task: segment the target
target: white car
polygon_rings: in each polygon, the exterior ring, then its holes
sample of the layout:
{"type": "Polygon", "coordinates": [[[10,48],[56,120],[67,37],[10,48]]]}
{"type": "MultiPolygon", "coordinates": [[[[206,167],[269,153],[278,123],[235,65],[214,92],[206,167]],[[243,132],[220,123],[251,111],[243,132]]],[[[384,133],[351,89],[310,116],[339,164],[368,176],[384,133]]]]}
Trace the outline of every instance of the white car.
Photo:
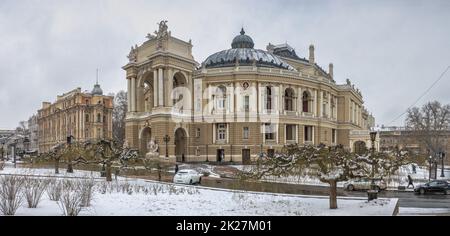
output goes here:
{"type": "MultiPolygon", "coordinates": [[[[369,190],[371,187],[371,182],[372,182],[370,178],[361,178],[359,179],[351,180],[345,183],[344,184],[344,189],[349,190],[347,191],[360,190],[369,190]]],[[[379,190],[384,190],[388,187],[387,186],[384,180],[380,179],[374,179],[375,186],[375,190],[381,191],[379,190]]]]}
{"type": "Polygon", "coordinates": [[[196,170],[188,169],[182,169],[184,170],[179,170],[175,175],[173,181],[174,183],[189,184],[193,184],[200,183],[201,179],[201,175],[196,170]]]}

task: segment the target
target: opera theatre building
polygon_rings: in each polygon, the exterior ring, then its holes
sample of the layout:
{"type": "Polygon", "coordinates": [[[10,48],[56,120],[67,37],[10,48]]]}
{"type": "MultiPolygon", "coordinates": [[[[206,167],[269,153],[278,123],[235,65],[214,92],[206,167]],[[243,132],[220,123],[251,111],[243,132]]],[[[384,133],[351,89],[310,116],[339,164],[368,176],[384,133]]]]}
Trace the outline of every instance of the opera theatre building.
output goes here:
{"type": "Polygon", "coordinates": [[[160,157],[179,162],[236,162],[249,163],[257,158],[263,153],[269,156],[286,145],[297,143],[301,145],[334,145],[341,144],[353,150],[357,143],[364,143],[370,147],[369,127],[373,124],[373,118],[364,107],[362,94],[349,80],[344,84],[336,84],[333,75],[333,64],[326,71],[316,64],[313,45],[309,46],[308,59],[299,57],[293,48],[286,44],[276,45],[269,43],[266,50],[254,49],[254,40],[243,30],[231,41],[231,48],[212,54],[201,63],[196,62],[192,55],[192,43],[173,37],[167,26],[166,21],[159,23],[159,30],[147,36],[147,40],[141,45],[132,47],[128,64],[124,66],[128,87],[128,109],[126,121],[126,138],[128,145],[139,150],[142,156],[157,144],[157,151],[160,157]]]}

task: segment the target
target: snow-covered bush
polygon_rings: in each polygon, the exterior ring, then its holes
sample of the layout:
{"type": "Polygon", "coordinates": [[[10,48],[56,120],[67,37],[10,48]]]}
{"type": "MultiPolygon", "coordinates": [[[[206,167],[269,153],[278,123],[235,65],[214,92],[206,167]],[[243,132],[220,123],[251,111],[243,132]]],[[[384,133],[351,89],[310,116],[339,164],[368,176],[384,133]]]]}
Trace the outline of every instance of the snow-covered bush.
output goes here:
{"type": "Polygon", "coordinates": [[[63,186],[60,180],[52,179],[48,182],[47,187],[47,194],[50,200],[55,201],[59,201],[62,193],[62,190],[63,186]]]}
{"type": "Polygon", "coordinates": [[[39,203],[46,188],[47,188],[48,180],[39,179],[25,178],[24,184],[25,190],[24,189],[25,195],[25,197],[29,208],[36,208],[39,203]]]}
{"type": "Polygon", "coordinates": [[[0,178],[0,211],[5,215],[15,215],[17,209],[21,206],[23,199],[23,194],[22,189],[24,182],[24,178],[16,176],[4,176],[0,178]]]}
{"type": "Polygon", "coordinates": [[[79,181],[78,184],[78,189],[77,190],[81,192],[82,196],[82,205],[83,207],[87,207],[89,206],[93,196],[93,188],[95,185],[95,183],[93,179],[91,178],[89,179],[84,179],[79,181]]]}
{"type": "Polygon", "coordinates": [[[73,191],[72,189],[63,189],[60,200],[58,202],[59,207],[60,207],[63,212],[63,215],[68,216],[78,216],[82,209],[83,199],[83,195],[82,191],[78,190],[73,191]]]}

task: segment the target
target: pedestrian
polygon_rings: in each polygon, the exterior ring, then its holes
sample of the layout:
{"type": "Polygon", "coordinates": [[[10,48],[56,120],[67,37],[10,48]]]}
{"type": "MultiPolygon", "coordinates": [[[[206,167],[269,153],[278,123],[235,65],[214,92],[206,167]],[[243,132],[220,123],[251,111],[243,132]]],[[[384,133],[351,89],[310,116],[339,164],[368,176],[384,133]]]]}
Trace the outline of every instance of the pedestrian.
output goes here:
{"type": "Polygon", "coordinates": [[[175,175],[177,173],[179,169],[178,164],[176,164],[175,167],[175,175]]]}
{"type": "Polygon", "coordinates": [[[415,175],[416,173],[416,167],[413,163],[412,165],[412,170],[415,175]]]}
{"type": "Polygon", "coordinates": [[[409,188],[409,186],[413,186],[411,187],[414,188],[413,180],[411,176],[409,174],[408,177],[408,184],[407,188],[409,188]]]}

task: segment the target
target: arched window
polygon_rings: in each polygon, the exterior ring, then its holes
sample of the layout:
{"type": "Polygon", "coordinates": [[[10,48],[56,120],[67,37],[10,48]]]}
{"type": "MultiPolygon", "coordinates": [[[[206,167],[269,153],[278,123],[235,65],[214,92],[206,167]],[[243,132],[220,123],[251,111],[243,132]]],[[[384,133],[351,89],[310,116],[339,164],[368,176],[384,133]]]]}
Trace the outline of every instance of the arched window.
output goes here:
{"type": "Polygon", "coordinates": [[[267,110],[271,110],[272,108],[272,88],[269,86],[267,86],[266,89],[266,97],[265,106],[267,110]]]}
{"type": "Polygon", "coordinates": [[[285,91],[285,109],[287,111],[294,111],[294,92],[292,88],[287,88],[285,91]]]}
{"type": "Polygon", "coordinates": [[[302,100],[303,108],[303,112],[310,112],[310,110],[309,103],[311,99],[309,94],[306,90],[304,93],[303,91],[302,100]]]}
{"type": "Polygon", "coordinates": [[[99,112],[97,115],[97,122],[100,123],[101,121],[101,115],[99,112]]]}
{"type": "Polygon", "coordinates": [[[85,122],[89,122],[89,114],[85,114],[85,122]]]}

